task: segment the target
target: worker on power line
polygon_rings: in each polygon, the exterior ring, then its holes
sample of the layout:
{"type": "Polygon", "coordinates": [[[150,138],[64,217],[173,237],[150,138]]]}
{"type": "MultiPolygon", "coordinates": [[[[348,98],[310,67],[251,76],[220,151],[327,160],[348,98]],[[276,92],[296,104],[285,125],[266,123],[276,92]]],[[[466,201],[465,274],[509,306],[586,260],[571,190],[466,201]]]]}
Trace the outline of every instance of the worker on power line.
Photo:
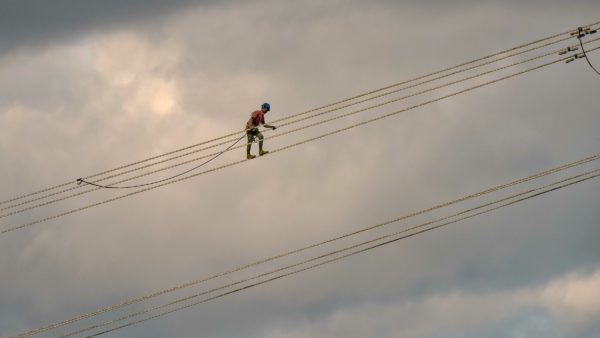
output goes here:
{"type": "Polygon", "coordinates": [[[260,132],[258,128],[261,124],[262,125],[275,131],[276,127],[265,123],[264,115],[270,111],[270,103],[263,103],[260,110],[252,112],[249,120],[246,125],[246,131],[248,140],[247,147],[247,159],[252,159],[256,157],[250,153],[251,149],[251,145],[255,137],[257,137],[259,141],[259,156],[265,155],[269,152],[263,149],[263,136],[260,132]]]}

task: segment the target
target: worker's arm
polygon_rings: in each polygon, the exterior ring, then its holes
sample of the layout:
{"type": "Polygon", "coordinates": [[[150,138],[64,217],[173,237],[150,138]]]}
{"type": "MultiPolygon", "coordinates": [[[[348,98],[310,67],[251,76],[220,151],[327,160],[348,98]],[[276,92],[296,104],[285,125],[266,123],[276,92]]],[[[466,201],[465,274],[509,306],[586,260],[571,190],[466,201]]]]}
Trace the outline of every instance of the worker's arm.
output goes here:
{"type": "Polygon", "coordinates": [[[265,124],[262,125],[266,128],[269,128],[273,130],[277,129],[276,128],[275,126],[269,125],[265,123],[265,124]]]}

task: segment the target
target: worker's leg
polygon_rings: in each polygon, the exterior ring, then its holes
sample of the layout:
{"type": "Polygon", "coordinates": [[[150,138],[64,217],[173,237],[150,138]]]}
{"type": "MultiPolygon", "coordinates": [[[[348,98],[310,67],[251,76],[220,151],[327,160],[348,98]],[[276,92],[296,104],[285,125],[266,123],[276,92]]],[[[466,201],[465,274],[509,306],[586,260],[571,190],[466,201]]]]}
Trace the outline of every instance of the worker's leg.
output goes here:
{"type": "Polygon", "coordinates": [[[263,149],[263,135],[260,133],[258,133],[259,141],[259,155],[262,156],[268,153],[268,151],[264,150],[263,149]]]}
{"type": "Polygon", "coordinates": [[[247,148],[247,159],[251,159],[255,158],[255,156],[250,154],[251,149],[251,145],[254,140],[255,135],[257,130],[255,129],[251,129],[247,131],[247,141],[248,139],[247,148]]]}
{"type": "Polygon", "coordinates": [[[262,134],[258,131],[257,130],[256,136],[258,137],[259,141],[259,152],[262,152],[263,146],[263,138],[264,138],[262,134]]]}
{"type": "Polygon", "coordinates": [[[254,136],[249,132],[247,132],[247,154],[250,154],[251,148],[252,143],[253,141],[254,136]]]}

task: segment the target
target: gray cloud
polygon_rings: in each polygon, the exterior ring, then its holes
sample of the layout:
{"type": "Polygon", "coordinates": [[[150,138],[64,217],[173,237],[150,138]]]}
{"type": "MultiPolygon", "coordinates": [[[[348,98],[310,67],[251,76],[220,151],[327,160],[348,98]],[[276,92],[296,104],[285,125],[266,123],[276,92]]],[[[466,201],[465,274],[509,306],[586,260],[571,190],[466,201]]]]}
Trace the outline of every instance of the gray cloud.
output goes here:
{"type": "MultiPolygon", "coordinates": [[[[597,80],[582,62],[560,65],[285,152],[28,229],[0,239],[0,337],[128,298],[217,272],[435,204],[598,152],[597,80]]],[[[446,7],[411,5],[410,10],[397,4],[335,1],[303,4],[270,1],[172,11],[157,3],[129,24],[124,14],[113,14],[107,9],[90,22],[59,25],[46,35],[21,28],[28,45],[43,43],[48,47],[35,53],[17,52],[0,61],[0,146],[2,194],[3,198],[208,139],[239,128],[258,103],[268,99],[275,107],[268,120],[411,77],[596,20],[597,3],[578,2],[568,16],[559,5],[533,10],[528,5],[461,2],[463,11],[446,12],[446,7]],[[88,39],[64,40],[73,29],[88,39]]],[[[548,309],[519,303],[519,290],[541,289],[569,276],[587,277],[598,269],[598,182],[591,182],[323,268],[283,280],[123,331],[127,337],[197,337],[199,332],[210,337],[340,336],[344,327],[369,328],[370,336],[387,337],[403,331],[415,337],[435,337],[448,330],[458,336],[507,336],[506,332],[543,336],[552,331],[583,338],[596,328],[588,322],[563,322],[548,309]],[[435,308],[441,332],[423,320],[435,308]],[[431,306],[438,300],[451,300],[451,311],[431,306]],[[453,326],[442,320],[451,312],[459,324],[453,326]],[[378,321],[376,313],[396,314],[378,321]],[[485,309],[491,298],[500,306],[485,309]]],[[[1,221],[0,226],[15,225],[117,195],[106,191],[1,221]]],[[[268,150],[333,129],[324,126],[298,135],[266,141],[268,150]]],[[[241,158],[243,150],[224,155],[221,164],[241,158]]],[[[376,111],[385,112],[406,106],[399,103],[376,111]]],[[[370,112],[350,120],[359,121],[376,113],[370,112]]],[[[199,287],[176,296],[204,290],[199,287]]]]}
{"type": "Polygon", "coordinates": [[[145,22],[164,19],[176,12],[197,4],[209,4],[213,1],[184,0],[166,1],[152,0],[146,1],[138,0],[116,1],[104,1],[100,3],[95,1],[58,0],[49,5],[46,1],[32,0],[20,1],[9,0],[3,1],[0,13],[0,29],[3,33],[0,37],[0,48],[2,55],[18,47],[49,46],[59,41],[69,38],[85,36],[91,32],[120,27],[129,27],[141,24],[145,22]]]}
{"type": "MultiPolygon", "coordinates": [[[[216,1],[208,0],[176,0],[172,1],[146,0],[104,1],[100,3],[93,1],[56,0],[50,5],[46,2],[38,0],[28,0],[24,1],[8,0],[3,2],[0,14],[0,28],[3,33],[0,37],[0,57],[16,48],[21,47],[49,46],[58,41],[76,37],[83,37],[94,31],[102,31],[106,29],[124,29],[142,25],[150,26],[157,21],[165,20],[175,13],[202,5],[201,10],[212,10],[216,1]]],[[[415,11],[437,15],[441,13],[459,15],[461,11],[484,5],[496,5],[495,1],[444,1],[432,0],[412,3],[385,1],[372,2],[367,5],[358,1],[326,1],[322,7],[329,9],[321,12],[305,12],[306,15],[324,17],[331,13],[348,12],[342,8],[364,8],[367,13],[375,8],[398,13],[414,13],[415,11]]],[[[564,8],[564,1],[530,1],[523,3],[515,0],[512,5],[519,5],[530,11],[547,11],[548,6],[555,9],[564,8]]],[[[310,18],[302,15],[304,5],[294,4],[289,2],[284,5],[289,8],[295,7],[301,11],[294,13],[293,21],[301,20],[309,23],[310,18]]],[[[236,1],[221,1],[218,6],[242,7],[255,5],[236,1]]],[[[584,7],[594,5],[594,1],[580,0],[569,4],[568,8],[584,7]]],[[[282,24],[288,23],[289,16],[263,18],[263,19],[282,24]]],[[[271,2],[269,6],[280,6],[282,2],[271,2]]]]}

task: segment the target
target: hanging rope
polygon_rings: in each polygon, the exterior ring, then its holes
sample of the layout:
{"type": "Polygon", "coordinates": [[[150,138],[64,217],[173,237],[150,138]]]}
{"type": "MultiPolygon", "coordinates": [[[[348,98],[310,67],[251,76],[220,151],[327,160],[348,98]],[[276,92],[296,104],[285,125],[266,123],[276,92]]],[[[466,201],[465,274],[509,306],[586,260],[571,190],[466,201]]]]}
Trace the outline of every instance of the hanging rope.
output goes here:
{"type": "Polygon", "coordinates": [[[77,179],[77,184],[79,185],[83,183],[101,188],[110,189],[129,189],[149,186],[168,181],[184,175],[193,171],[207,164],[217,158],[222,154],[229,150],[245,137],[247,135],[243,135],[224,150],[216,154],[208,160],[197,166],[173,176],[164,179],[143,184],[134,185],[128,186],[100,185],[96,183],[87,181],[82,178],[77,179]]]}

